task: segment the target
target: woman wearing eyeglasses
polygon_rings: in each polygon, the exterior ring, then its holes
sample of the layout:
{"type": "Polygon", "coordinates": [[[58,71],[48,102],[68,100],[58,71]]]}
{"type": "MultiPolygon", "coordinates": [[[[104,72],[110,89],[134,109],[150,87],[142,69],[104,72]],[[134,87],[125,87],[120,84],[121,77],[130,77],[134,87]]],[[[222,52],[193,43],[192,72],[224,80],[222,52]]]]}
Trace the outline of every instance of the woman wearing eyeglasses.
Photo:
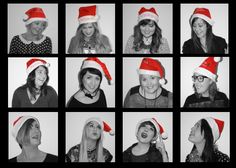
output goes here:
{"type": "Polygon", "coordinates": [[[193,82],[194,94],[188,96],[184,104],[184,107],[228,107],[229,105],[229,101],[225,93],[218,91],[217,84],[216,85],[217,79],[217,71],[218,63],[223,60],[222,59],[221,57],[209,57],[204,60],[204,61],[200,66],[195,69],[192,78],[193,82]]]}

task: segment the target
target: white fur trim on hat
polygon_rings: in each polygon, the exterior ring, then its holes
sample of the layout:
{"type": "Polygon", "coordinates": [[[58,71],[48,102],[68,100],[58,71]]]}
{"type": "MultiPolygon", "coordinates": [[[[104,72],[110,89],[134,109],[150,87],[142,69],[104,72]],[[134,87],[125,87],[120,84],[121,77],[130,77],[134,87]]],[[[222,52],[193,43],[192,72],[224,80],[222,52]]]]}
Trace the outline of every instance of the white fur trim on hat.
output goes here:
{"type": "Polygon", "coordinates": [[[194,73],[198,73],[202,75],[206,76],[215,82],[217,81],[217,75],[214,74],[204,68],[200,67],[197,67],[194,71],[194,73]]]}
{"type": "Polygon", "coordinates": [[[159,71],[155,71],[143,69],[139,69],[137,70],[138,74],[149,75],[157,76],[160,77],[160,75],[159,71]]]}
{"type": "Polygon", "coordinates": [[[165,85],[167,83],[166,79],[162,78],[159,80],[159,82],[161,85],[165,85]]]}
{"type": "Polygon", "coordinates": [[[19,120],[18,118],[18,122],[17,120],[14,126],[13,124],[12,131],[13,132],[11,132],[13,137],[16,138],[19,131],[25,122],[29,119],[34,119],[39,125],[39,122],[37,118],[30,116],[22,116],[19,120]]]}
{"type": "Polygon", "coordinates": [[[88,119],[87,119],[85,123],[85,125],[92,121],[96,121],[102,128],[103,131],[104,126],[102,121],[98,118],[97,117],[93,117],[88,119]]]}
{"type": "Polygon", "coordinates": [[[103,76],[104,74],[104,72],[102,68],[96,61],[90,60],[85,60],[82,65],[81,70],[87,68],[94,68],[98,70],[102,73],[103,76]]]}
{"type": "Polygon", "coordinates": [[[30,19],[29,19],[25,21],[25,24],[28,25],[33,22],[36,21],[44,21],[48,23],[48,19],[46,18],[45,18],[37,17],[39,18],[35,17],[30,19]]]}
{"type": "Polygon", "coordinates": [[[222,61],[222,57],[214,57],[214,61],[217,62],[221,62],[222,61]]]}
{"type": "Polygon", "coordinates": [[[81,17],[78,19],[79,23],[79,24],[90,23],[97,22],[99,18],[99,16],[98,15],[94,16],[93,15],[90,15],[81,17]]]}
{"type": "Polygon", "coordinates": [[[220,135],[218,126],[214,119],[210,117],[204,119],[207,121],[211,128],[214,140],[214,143],[219,139],[220,135]]]}
{"type": "Polygon", "coordinates": [[[214,22],[213,20],[206,16],[202,14],[193,14],[190,19],[190,25],[192,25],[192,20],[197,17],[202,19],[209,23],[212,27],[213,26],[214,22]]]}
{"type": "Polygon", "coordinates": [[[142,14],[138,16],[138,22],[143,21],[141,20],[149,19],[154,21],[158,24],[159,19],[158,15],[157,15],[152,12],[146,12],[142,13],[142,14]]]}
{"type": "Polygon", "coordinates": [[[41,61],[36,61],[30,65],[27,69],[26,71],[28,76],[33,70],[42,65],[42,66],[49,67],[50,65],[51,64],[47,63],[46,64],[41,61]]]}

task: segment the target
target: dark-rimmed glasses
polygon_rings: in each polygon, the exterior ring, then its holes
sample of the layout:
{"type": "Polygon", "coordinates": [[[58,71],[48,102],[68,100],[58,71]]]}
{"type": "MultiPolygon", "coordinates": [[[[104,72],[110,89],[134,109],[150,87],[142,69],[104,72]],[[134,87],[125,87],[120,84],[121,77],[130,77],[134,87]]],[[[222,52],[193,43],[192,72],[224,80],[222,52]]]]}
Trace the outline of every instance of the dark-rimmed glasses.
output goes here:
{"type": "Polygon", "coordinates": [[[205,78],[209,78],[206,76],[201,75],[197,76],[193,75],[192,78],[193,82],[197,82],[195,81],[198,80],[198,82],[203,82],[205,78]]]}

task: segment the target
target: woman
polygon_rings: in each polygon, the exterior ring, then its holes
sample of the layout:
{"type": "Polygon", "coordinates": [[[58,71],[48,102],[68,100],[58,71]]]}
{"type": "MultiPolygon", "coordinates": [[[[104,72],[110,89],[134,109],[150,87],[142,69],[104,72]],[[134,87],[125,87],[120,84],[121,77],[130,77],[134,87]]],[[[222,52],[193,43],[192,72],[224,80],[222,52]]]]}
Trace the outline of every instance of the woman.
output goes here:
{"type": "Polygon", "coordinates": [[[155,118],[149,118],[141,120],[138,124],[137,123],[135,135],[137,138],[138,142],[134,144],[126,150],[123,153],[123,162],[167,162],[169,161],[168,157],[163,140],[161,139],[167,139],[167,135],[162,127],[157,121],[155,118]],[[159,141],[156,140],[159,139],[159,141]]]}
{"type": "Polygon", "coordinates": [[[41,151],[38,147],[41,143],[41,133],[39,120],[34,117],[30,116],[22,116],[18,118],[13,122],[12,136],[13,135],[20,147],[22,151],[19,155],[15,157],[10,159],[9,162],[57,162],[58,159],[57,156],[41,151]]]}
{"type": "Polygon", "coordinates": [[[226,95],[218,90],[216,82],[217,82],[217,73],[218,63],[223,59],[219,57],[208,57],[200,66],[195,69],[192,78],[193,82],[194,94],[188,96],[184,104],[184,107],[200,107],[198,108],[205,107],[228,107],[229,105],[229,101],[226,95]]]}
{"type": "Polygon", "coordinates": [[[163,88],[162,85],[166,84],[165,76],[165,72],[164,68],[160,62],[151,58],[143,58],[139,70],[138,70],[140,85],[134,87],[130,89],[126,96],[124,103],[124,107],[127,108],[171,108],[173,103],[172,98],[172,93],[163,88]]]}
{"type": "Polygon", "coordinates": [[[50,38],[42,34],[45,29],[47,28],[48,24],[48,20],[42,9],[37,7],[33,7],[24,13],[28,16],[27,17],[24,21],[27,29],[26,33],[21,34],[21,35],[14,36],[12,40],[11,39],[10,50],[9,54],[51,54],[52,52],[52,43],[50,38]]]}
{"type": "Polygon", "coordinates": [[[214,35],[212,31],[212,27],[214,23],[213,19],[211,17],[210,11],[206,8],[196,8],[190,19],[190,24],[192,32],[191,35],[191,39],[185,42],[184,43],[182,52],[184,53],[182,54],[202,54],[206,53],[211,54],[222,54],[227,53],[227,44],[224,38],[214,35]]]}
{"type": "Polygon", "coordinates": [[[110,43],[108,37],[100,33],[97,22],[99,18],[96,14],[96,5],[91,6],[81,7],[79,9],[79,17],[78,15],[79,26],[77,29],[76,34],[71,40],[68,51],[69,54],[92,54],[99,53],[99,54],[103,53],[103,54],[107,53],[111,53],[112,51],[110,43]]]}
{"type": "Polygon", "coordinates": [[[159,26],[158,25],[159,17],[155,9],[153,8],[147,9],[143,7],[139,10],[138,23],[134,28],[134,35],[130,36],[127,42],[124,53],[139,54],[147,53],[150,54],[157,54],[170,53],[169,45],[168,44],[167,40],[163,37],[162,36],[162,32],[159,26]]]}
{"type": "Polygon", "coordinates": [[[89,118],[85,123],[82,136],[81,143],[71,148],[66,155],[66,162],[111,162],[111,161],[113,157],[109,151],[103,147],[103,140],[104,136],[103,131],[109,132],[110,135],[114,135],[114,131],[103,121],[102,121],[98,118],[89,118]]]}
{"type": "Polygon", "coordinates": [[[48,71],[49,64],[45,60],[36,58],[31,58],[27,63],[27,70],[26,70],[28,75],[26,83],[15,90],[14,93],[12,101],[12,107],[58,107],[58,97],[56,91],[52,87],[47,85],[49,80],[48,71]]]}
{"type": "Polygon", "coordinates": [[[104,92],[100,87],[100,85],[102,81],[102,76],[104,75],[107,79],[109,84],[113,83],[112,82],[112,79],[107,68],[106,69],[106,65],[97,58],[95,57],[89,57],[83,61],[81,68],[78,75],[79,85],[79,91],[76,92],[70,99],[67,104],[67,107],[107,107],[106,98],[104,92]]]}
{"type": "Polygon", "coordinates": [[[204,118],[198,121],[191,130],[188,140],[194,144],[193,148],[191,152],[186,158],[186,162],[229,162],[230,158],[225,154],[224,154],[218,150],[215,144],[216,142],[219,138],[223,129],[224,125],[224,121],[223,121],[209,117],[210,118],[204,118]]]}

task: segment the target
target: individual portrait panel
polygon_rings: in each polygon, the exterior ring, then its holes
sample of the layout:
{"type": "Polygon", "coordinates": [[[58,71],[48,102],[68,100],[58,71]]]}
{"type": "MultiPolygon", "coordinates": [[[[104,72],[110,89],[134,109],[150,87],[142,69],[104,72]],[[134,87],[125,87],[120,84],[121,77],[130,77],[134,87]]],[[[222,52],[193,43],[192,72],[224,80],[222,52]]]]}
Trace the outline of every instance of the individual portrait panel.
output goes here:
{"type": "Polygon", "coordinates": [[[164,54],[173,53],[173,27],[172,29],[173,21],[173,4],[123,4],[123,53],[128,54],[142,54],[146,53],[151,54],[164,54]]]}
{"type": "Polygon", "coordinates": [[[173,107],[173,75],[172,66],[173,60],[169,57],[151,57],[153,58],[148,57],[140,58],[137,57],[133,58],[129,58],[125,57],[123,59],[123,107],[128,108],[169,108],[173,107]]]}
{"type": "Polygon", "coordinates": [[[66,112],[66,150],[65,161],[68,162],[115,162],[115,112],[66,112]]]}
{"type": "Polygon", "coordinates": [[[212,107],[229,107],[230,88],[229,87],[229,61],[230,61],[229,57],[181,57],[181,107],[191,108],[212,107]]]}
{"type": "Polygon", "coordinates": [[[58,52],[58,4],[8,4],[8,53],[13,54],[57,54],[58,52]]]}
{"type": "Polygon", "coordinates": [[[181,162],[229,162],[230,160],[230,112],[181,112],[181,162]]]}
{"type": "Polygon", "coordinates": [[[115,58],[95,57],[83,57],[79,58],[66,58],[66,106],[70,108],[81,107],[79,108],[104,107],[115,107],[115,58]]]}
{"type": "Polygon", "coordinates": [[[213,54],[227,54],[228,52],[229,34],[228,29],[229,31],[228,8],[228,4],[219,4],[181,4],[181,40],[180,53],[187,54],[202,54],[206,53],[213,54]]]}
{"type": "Polygon", "coordinates": [[[12,57],[8,59],[8,107],[30,107],[28,108],[35,107],[58,107],[58,58],[54,57],[50,58],[46,57],[24,57],[20,58],[12,57]]]}
{"type": "Polygon", "coordinates": [[[58,112],[8,112],[9,121],[8,134],[9,143],[8,148],[9,153],[8,154],[9,162],[57,162],[58,160],[57,156],[58,156],[58,112]]]}
{"type": "Polygon", "coordinates": [[[102,54],[110,54],[115,53],[115,4],[66,4],[66,53],[71,54],[95,54],[93,53],[102,54]]]}
{"type": "Polygon", "coordinates": [[[123,162],[173,162],[173,138],[172,134],[173,132],[172,128],[173,125],[172,112],[123,112],[123,162]],[[147,144],[151,145],[146,153],[141,152],[147,150],[147,144]],[[143,156],[135,156],[133,152],[137,152],[137,155],[141,155],[143,156]],[[149,153],[155,152],[155,157],[149,153]]]}

